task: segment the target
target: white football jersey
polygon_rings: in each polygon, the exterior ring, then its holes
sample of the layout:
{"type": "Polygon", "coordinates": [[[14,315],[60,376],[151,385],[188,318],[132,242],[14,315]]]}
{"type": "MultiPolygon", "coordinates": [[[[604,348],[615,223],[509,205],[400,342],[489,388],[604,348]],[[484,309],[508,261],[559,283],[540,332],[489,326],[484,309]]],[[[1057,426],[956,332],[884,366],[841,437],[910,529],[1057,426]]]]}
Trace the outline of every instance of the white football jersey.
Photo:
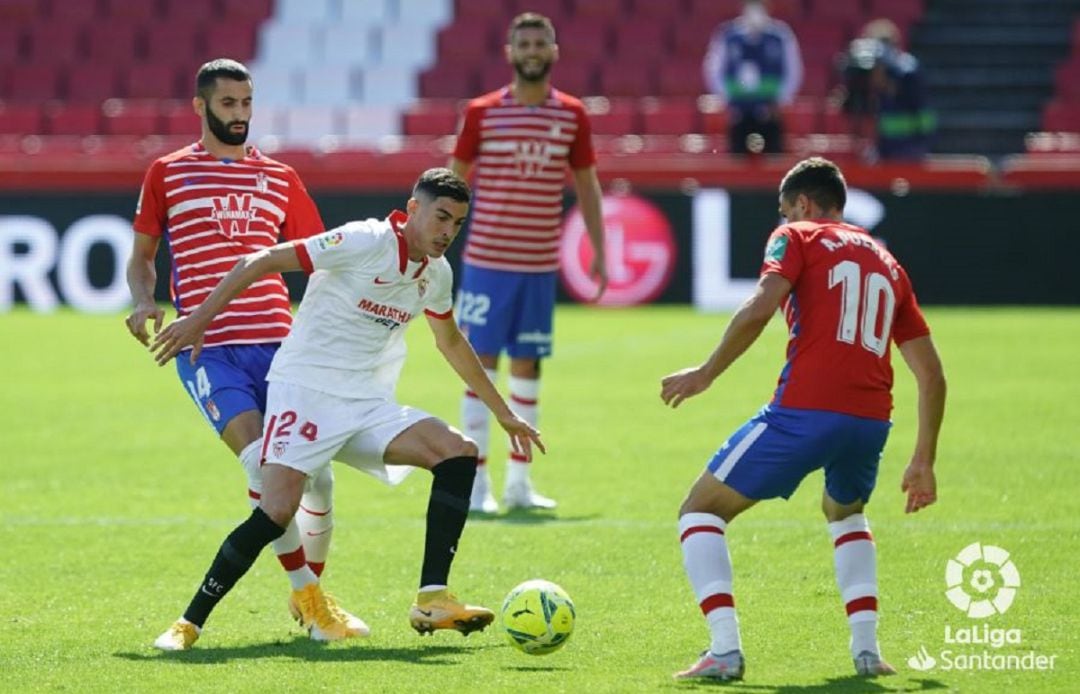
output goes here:
{"type": "Polygon", "coordinates": [[[407,323],[421,312],[443,319],[452,319],[452,270],[445,257],[413,261],[408,258],[406,242],[400,230],[408,217],[397,210],[384,220],[355,221],[296,243],[296,250],[304,269],[310,273],[309,283],[290,332],[273,360],[267,381],[292,383],[347,398],[393,397],[406,352],[403,334],[407,323]]]}

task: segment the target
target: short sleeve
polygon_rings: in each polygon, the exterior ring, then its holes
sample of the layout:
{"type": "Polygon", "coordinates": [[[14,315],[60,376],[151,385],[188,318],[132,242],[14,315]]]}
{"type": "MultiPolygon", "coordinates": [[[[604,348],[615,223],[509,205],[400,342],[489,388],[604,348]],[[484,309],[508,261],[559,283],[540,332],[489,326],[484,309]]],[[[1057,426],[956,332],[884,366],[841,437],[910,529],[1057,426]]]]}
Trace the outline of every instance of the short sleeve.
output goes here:
{"type": "Polygon", "coordinates": [[[294,170],[289,168],[289,199],[284,223],[282,229],[282,235],[287,240],[296,240],[319,234],[325,230],[325,226],[316,205],[308,193],[303,183],[294,170]]]}
{"type": "Polygon", "coordinates": [[[438,268],[439,272],[435,275],[425,303],[425,314],[438,319],[448,319],[452,317],[453,302],[452,297],[452,271],[445,258],[438,268]]]}
{"type": "Polygon", "coordinates": [[[166,206],[164,196],[164,163],[158,159],[149,167],[143,181],[133,223],[134,231],[154,237],[160,237],[164,232],[167,222],[166,206]]]}
{"type": "Polygon", "coordinates": [[[897,307],[892,332],[894,342],[899,345],[911,340],[929,335],[930,329],[922,313],[908,277],[901,267],[900,270],[900,280],[905,290],[897,307]]]}
{"type": "Polygon", "coordinates": [[[577,118],[577,129],[574,141],[572,142],[568,158],[570,167],[575,170],[582,169],[595,165],[596,157],[592,141],[591,122],[583,107],[579,107],[575,110],[577,118]]]}
{"type": "Polygon", "coordinates": [[[480,120],[483,108],[477,105],[470,104],[466,109],[461,130],[458,136],[453,155],[455,159],[464,162],[472,162],[479,155],[480,135],[480,120]]]}
{"type": "Polygon", "coordinates": [[[803,252],[799,239],[790,227],[780,226],[772,232],[766,245],[765,254],[760,274],[775,273],[780,274],[794,286],[802,272],[804,263],[803,252]]]}
{"type": "Polygon", "coordinates": [[[305,239],[295,241],[294,244],[302,267],[309,274],[317,270],[362,270],[376,262],[379,254],[380,235],[366,222],[353,222],[305,239]]]}

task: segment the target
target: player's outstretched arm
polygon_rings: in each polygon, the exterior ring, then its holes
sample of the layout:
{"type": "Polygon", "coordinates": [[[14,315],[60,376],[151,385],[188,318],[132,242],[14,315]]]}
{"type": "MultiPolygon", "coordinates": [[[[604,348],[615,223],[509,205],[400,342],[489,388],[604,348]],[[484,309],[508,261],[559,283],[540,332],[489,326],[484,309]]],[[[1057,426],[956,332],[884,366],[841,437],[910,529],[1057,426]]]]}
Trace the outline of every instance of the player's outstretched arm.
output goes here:
{"type": "Polygon", "coordinates": [[[910,462],[903,475],[902,490],[907,493],[906,512],[911,513],[936,502],[936,480],[933,468],[936,458],[937,444],[944,413],[946,394],[946,382],[941,360],[929,335],[907,341],[899,345],[899,349],[907,364],[916,378],[918,390],[918,428],[915,449],[910,462]]]}
{"type": "Polygon", "coordinates": [[[214,317],[232,300],[258,279],[268,274],[302,269],[294,243],[286,243],[243,256],[225,276],[206,299],[189,315],[178,318],[157,334],[150,348],[155,354],[155,359],[159,365],[164,365],[187,346],[192,346],[191,361],[195,362],[201,351],[202,336],[214,317]]]}
{"type": "Polygon", "coordinates": [[[754,293],[734,314],[718,346],[705,363],[699,366],[686,368],[662,378],[661,399],[675,409],[685,400],[707,390],[715,379],[729,367],[758,337],[791,289],[791,283],[779,274],[769,272],[760,278],[754,293]]]}
{"type": "Polygon", "coordinates": [[[602,191],[594,165],[573,171],[576,192],[586,229],[593,247],[594,253],[589,275],[597,282],[597,289],[592,301],[598,301],[606,289],[608,281],[602,210],[602,191]]]}
{"type": "Polygon", "coordinates": [[[132,296],[134,306],[132,312],[125,318],[125,323],[131,334],[144,345],[148,347],[150,337],[146,327],[147,321],[152,319],[154,323],[154,334],[160,332],[164,319],[164,312],[154,300],[154,293],[157,277],[155,261],[160,239],[146,234],[135,232],[132,253],[127,266],[126,275],[129,290],[132,296]]]}
{"type": "Polygon", "coordinates": [[[439,318],[427,315],[428,323],[435,337],[436,346],[447,361],[472,392],[487,406],[510,437],[514,451],[531,458],[531,449],[533,445],[546,454],[546,449],[538,431],[515,414],[509,407],[488,376],[470,344],[461,332],[452,317],[439,318]]]}

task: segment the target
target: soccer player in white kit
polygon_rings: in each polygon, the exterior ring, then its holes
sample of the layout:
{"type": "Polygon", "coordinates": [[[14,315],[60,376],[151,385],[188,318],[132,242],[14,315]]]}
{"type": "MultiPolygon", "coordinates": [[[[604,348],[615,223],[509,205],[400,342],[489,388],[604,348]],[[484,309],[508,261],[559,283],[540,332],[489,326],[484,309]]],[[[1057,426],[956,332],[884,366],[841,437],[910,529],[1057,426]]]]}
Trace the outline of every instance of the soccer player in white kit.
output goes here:
{"type": "MultiPolygon", "coordinates": [[[[423,311],[442,355],[467,385],[486,404],[509,435],[515,451],[528,456],[533,444],[545,451],[538,432],[508,408],[452,317],[452,270],[444,255],[466,218],[471,193],[466,182],[448,169],[429,169],[418,178],[405,213],[394,211],[387,219],[352,222],[319,235],[245,255],[195,311],[176,320],[156,336],[151,346],[160,365],[168,362],[182,349],[193,344],[192,359],[198,356],[203,332],[216,313],[252,282],[269,273],[304,269],[312,275],[291,331],[275,357],[268,376],[269,390],[262,446],[263,493],[258,508],[226,538],[183,616],[154,642],[165,651],[190,649],[212,609],[252,565],[261,550],[281,534],[296,512],[306,481],[336,459],[391,484],[399,483],[414,466],[433,472],[419,592],[409,614],[412,627],[422,634],[451,628],[466,634],[485,628],[495,617],[489,609],[460,603],[447,589],[449,570],[466,520],[477,463],[477,445],[433,415],[395,402],[394,390],[405,356],[404,327],[423,311]]],[[[312,629],[312,638],[335,641],[350,635],[328,619],[329,630],[312,629]]],[[[311,610],[326,609],[317,584],[312,584],[311,610]]]]}

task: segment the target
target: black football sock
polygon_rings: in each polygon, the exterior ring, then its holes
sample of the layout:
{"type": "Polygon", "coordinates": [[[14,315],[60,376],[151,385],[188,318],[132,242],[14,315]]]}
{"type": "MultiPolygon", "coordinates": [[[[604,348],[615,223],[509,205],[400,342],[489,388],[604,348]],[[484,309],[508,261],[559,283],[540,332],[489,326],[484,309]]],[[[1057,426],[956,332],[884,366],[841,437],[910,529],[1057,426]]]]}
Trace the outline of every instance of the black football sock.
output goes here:
{"type": "Polygon", "coordinates": [[[260,508],[255,508],[248,519],[234,529],[221,546],[207,573],[184,614],[185,619],[201,628],[211,612],[222,598],[227,594],[252,565],[262,549],[284,533],[284,529],[272,521],[260,508]]]}
{"type": "Polygon", "coordinates": [[[420,586],[441,584],[446,586],[452,561],[468,515],[469,501],[477,466],[477,456],[463,456],[444,460],[432,468],[433,478],[427,513],[425,546],[420,586]]]}

